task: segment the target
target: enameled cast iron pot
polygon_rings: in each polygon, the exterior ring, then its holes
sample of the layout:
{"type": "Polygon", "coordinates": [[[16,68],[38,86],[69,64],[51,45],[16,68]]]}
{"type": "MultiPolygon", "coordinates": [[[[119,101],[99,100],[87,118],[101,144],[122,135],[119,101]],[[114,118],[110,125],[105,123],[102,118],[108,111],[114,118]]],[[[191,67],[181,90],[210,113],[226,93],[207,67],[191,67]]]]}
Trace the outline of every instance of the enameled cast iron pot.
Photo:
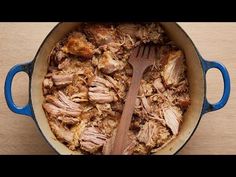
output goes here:
{"type": "MultiPolygon", "coordinates": [[[[191,104],[190,106],[184,115],[183,122],[179,134],[176,139],[175,139],[165,147],[156,154],[174,154],[180,150],[190,138],[197,127],[202,115],[206,113],[220,109],[227,103],[230,93],[230,80],[228,72],[224,65],[214,61],[206,61],[202,57],[189,37],[176,23],[171,23],[161,23],[168,35],[185,53],[187,66],[187,76],[190,84],[190,90],[191,104]],[[206,72],[212,68],[216,68],[221,72],[224,82],[224,88],[223,95],[220,101],[215,104],[209,103],[206,98],[206,72]]],[[[40,47],[35,57],[31,62],[14,66],[7,75],[5,82],[5,95],[6,101],[10,110],[16,113],[32,117],[38,126],[41,132],[51,146],[60,154],[78,154],[80,153],[71,151],[56,139],[49,126],[44,112],[42,108],[42,104],[44,99],[42,89],[42,83],[48,67],[48,58],[55,44],[69,32],[76,28],[81,23],[59,23],[47,36],[40,47]],[[11,89],[13,77],[19,72],[26,72],[29,77],[29,101],[27,105],[23,107],[19,107],[14,104],[12,97],[11,89]]]]}

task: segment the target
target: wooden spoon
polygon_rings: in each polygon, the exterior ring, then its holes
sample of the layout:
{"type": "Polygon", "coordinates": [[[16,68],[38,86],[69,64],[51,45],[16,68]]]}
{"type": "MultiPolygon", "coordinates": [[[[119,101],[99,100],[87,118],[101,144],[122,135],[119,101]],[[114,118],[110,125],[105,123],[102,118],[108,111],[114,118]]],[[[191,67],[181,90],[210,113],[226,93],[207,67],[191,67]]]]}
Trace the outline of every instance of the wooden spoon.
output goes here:
{"type": "Polygon", "coordinates": [[[127,95],[125,104],[117,131],[113,146],[111,153],[111,154],[115,155],[119,155],[123,153],[127,141],[127,137],[135,105],[136,98],[139,90],[141,80],[144,72],[146,68],[153,64],[155,59],[155,47],[153,46],[147,45],[145,46],[137,47],[133,50],[131,54],[128,62],[132,65],[133,69],[133,74],[131,84],[127,95]]]}

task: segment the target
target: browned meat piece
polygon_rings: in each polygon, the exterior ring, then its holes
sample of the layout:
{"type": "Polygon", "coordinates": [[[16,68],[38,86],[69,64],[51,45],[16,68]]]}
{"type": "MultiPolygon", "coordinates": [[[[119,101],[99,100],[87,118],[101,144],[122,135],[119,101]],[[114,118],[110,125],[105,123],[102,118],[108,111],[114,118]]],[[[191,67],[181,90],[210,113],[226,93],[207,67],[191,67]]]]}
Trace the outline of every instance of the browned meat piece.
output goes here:
{"type": "Polygon", "coordinates": [[[185,71],[185,66],[183,62],[184,62],[184,56],[182,52],[182,51],[178,50],[180,51],[174,51],[170,53],[167,60],[167,64],[164,67],[163,71],[161,73],[162,76],[164,81],[167,86],[173,85],[176,86],[180,81],[183,77],[184,69],[185,71]]]}
{"type": "Polygon", "coordinates": [[[169,106],[170,107],[163,108],[163,112],[165,120],[167,125],[171,130],[174,135],[177,135],[179,130],[180,121],[182,120],[182,113],[179,109],[175,107],[169,106]]]}
{"type": "Polygon", "coordinates": [[[86,35],[87,35],[89,40],[93,42],[97,45],[102,45],[107,44],[113,41],[114,41],[115,36],[115,32],[116,33],[114,29],[110,27],[98,24],[92,24],[94,25],[89,25],[84,28],[84,31],[86,35]]]}
{"type": "Polygon", "coordinates": [[[57,119],[61,121],[61,122],[65,124],[72,125],[77,124],[79,121],[79,119],[71,117],[65,116],[59,116],[57,119]]]}
{"type": "Polygon", "coordinates": [[[124,66],[124,64],[120,61],[116,60],[112,57],[112,53],[108,51],[107,51],[102,54],[103,55],[99,58],[98,65],[98,69],[102,71],[102,72],[106,74],[110,74],[118,70],[121,70],[124,66]]]}
{"type": "Polygon", "coordinates": [[[53,84],[52,79],[50,78],[45,78],[43,82],[44,89],[45,88],[49,89],[52,88],[53,84]]]}
{"type": "Polygon", "coordinates": [[[165,91],[165,87],[163,85],[161,81],[161,78],[158,78],[154,80],[153,85],[155,89],[161,92],[164,92],[165,91]]]}
{"type": "Polygon", "coordinates": [[[97,150],[103,146],[106,141],[107,138],[105,134],[100,133],[98,129],[94,127],[88,127],[81,133],[80,138],[80,144],[82,149],[91,153],[93,153],[97,151],[97,150]]]}
{"type": "Polygon", "coordinates": [[[66,129],[62,126],[61,126],[54,122],[50,121],[49,123],[52,130],[56,136],[57,138],[58,139],[63,142],[70,143],[73,141],[73,133],[67,129],[66,129]]]}
{"type": "Polygon", "coordinates": [[[60,108],[59,108],[56,106],[50,103],[44,103],[43,106],[44,110],[49,114],[51,115],[49,116],[54,116],[67,115],[65,116],[69,115],[67,116],[78,117],[81,113],[81,111],[71,111],[70,109],[70,111],[60,108]]]}
{"type": "Polygon", "coordinates": [[[85,58],[92,58],[92,57],[94,53],[94,47],[91,43],[87,41],[86,36],[79,32],[74,32],[69,36],[68,41],[64,47],[62,48],[63,52],[68,53],[85,58]]]}
{"type": "Polygon", "coordinates": [[[154,148],[152,147],[156,146],[156,142],[158,137],[157,132],[158,134],[158,125],[155,121],[149,120],[151,121],[147,121],[142,127],[138,135],[137,134],[137,139],[141,142],[145,143],[147,147],[154,148]]]}
{"type": "Polygon", "coordinates": [[[73,78],[73,74],[62,75],[58,75],[54,74],[52,75],[52,79],[55,85],[58,86],[65,86],[71,84],[72,84],[73,78]]]}

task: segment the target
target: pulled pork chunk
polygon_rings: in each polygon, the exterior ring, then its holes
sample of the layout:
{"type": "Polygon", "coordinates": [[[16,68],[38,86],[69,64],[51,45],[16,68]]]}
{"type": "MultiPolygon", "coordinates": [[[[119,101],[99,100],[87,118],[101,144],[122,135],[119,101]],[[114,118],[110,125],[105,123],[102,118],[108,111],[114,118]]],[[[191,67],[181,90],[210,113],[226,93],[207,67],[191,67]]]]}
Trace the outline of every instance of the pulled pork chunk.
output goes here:
{"type": "Polygon", "coordinates": [[[70,100],[62,91],[58,91],[58,93],[59,99],[71,109],[78,110],[80,110],[81,106],[78,104],[70,100]]]}
{"type": "Polygon", "coordinates": [[[109,103],[114,101],[114,96],[110,94],[99,93],[89,92],[89,100],[92,101],[99,103],[109,103]]]}
{"type": "Polygon", "coordinates": [[[58,74],[53,74],[52,76],[52,80],[56,87],[57,86],[65,86],[71,84],[72,84],[73,78],[73,74],[64,74],[56,75],[58,74]]]}
{"type": "Polygon", "coordinates": [[[69,106],[62,102],[56,97],[51,95],[47,95],[45,100],[47,101],[45,102],[51,103],[56,106],[63,109],[69,109],[69,106]]]}
{"type": "Polygon", "coordinates": [[[158,131],[158,127],[156,123],[157,122],[151,121],[149,121],[145,123],[142,127],[138,135],[137,134],[137,139],[141,142],[146,144],[147,147],[154,148],[152,147],[156,146],[157,136],[158,131]]]}
{"type": "Polygon", "coordinates": [[[167,125],[171,130],[174,135],[177,135],[179,130],[180,121],[182,120],[182,112],[176,107],[169,106],[165,108],[163,108],[163,112],[165,120],[167,125]]]}
{"type": "Polygon", "coordinates": [[[124,80],[118,80],[118,81],[114,79],[110,76],[106,75],[104,75],[107,80],[111,83],[113,84],[113,88],[116,92],[119,98],[124,99],[126,95],[126,85],[124,84],[124,80]]]}
{"type": "Polygon", "coordinates": [[[110,82],[103,78],[97,76],[95,77],[94,77],[90,85],[93,86],[98,86],[101,85],[99,86],[103,85],[109,88],[113,88],[114,87],[110,82]]]}
{"type": "Polygon", "coordinates": [[[58,139],[63,142],[70,143],[73,141],[73,133],[71,131],[60,125],[59,125],[56,123],[52,121],[49,122],[49,123],[51,127],[52,131],[53,131],[57,138],[58,139]]]}
{"type": "Polygon", "coordinates": [[[85,58],[92,58],[92,57],[94,53],[94,46],[89,42],[87,40],[85,35],[79,32],[74,32],[69,36],[68,41],[64,47],[62,48],[63,52],[71,54],[85,58]]]}
{"type": "Polygon", "coordinates": [[[51,95],[47,95],[46,98],[46,103],[43,104],[43,108],[49,113],[52,115],[57,116],[62,115],[66,115],[70,116],[75,117],[79,116],[81,113],[80,105],[73,102],[68,99],[67,97],[63,92],[59,91],[58,94],[59,98],[56,97],[51,95]]]}
{"type": "Polygon", "coordinates": [[[108,81],[104,79],[97,76],[92,80],[92,81],[90,85],[88,94],[89,98],[89,100],[98,103],[109,103],[117,100],[115,93],[108,89],[114,86],[108,81]]]}
{"type": "Polygon", "coordinates": [[[102,72],[106,74],[110,74],[118,70],[121,70],[124,66],[124,65],[121,61],[113,59],[112,54],[110,51],[107,51],[102,54],[103,55],[99,58],[98,65],[98,69],[102,71],[102,72]]]}
{"type": "Polygon", "coordinates": [[[44,103],[43,106],[44,110],[49,114],[51,115],[49,116],[55,116],[66,115],[74,117],[78,117],[81,113],[81,111],[77,111],[67,110],[60,108],[50,103],[44,103]]]}
{"type": "Polygon", "coordinates": [[[164,126],[157,122],[153,120],[149,120],[151,121],[147,121],[142,127],[140,131],[137,136],[137,138],[140,142],[145,143],[146,147],[150,149],[156,146],[160,146],[169,138],[170,134],[166,128],[164,126]]]}
{"type": "Polygon", "coordinates": [[[100,133],[98,129],[94,127],[88,127],[81,133],[80,138],[80,143],[81,149],[82,149],[88,152],[93,153],[97,151],[97,150],[103,146],[106,141],[107,138],[105,134],[100,133]]]}
{"type": "Polygon", "coordinates": [[[84,32],[88,37],[88,39],[97,45],[102,45],[107,44],[113,41],[114,41],[116,31],[111,27],[113,26],[106,26],[98,24],[94,24],[92,25],[88,25],[84,27],[84,32]]]}
{"type": "Polygon", "coordinates": [[[184,57],[182,51],[178,50],[180,51],[174,51],[170,53],[167,60],[167,64],[164,67],[163,71],[161,73],[162,76],[166,85],[168,86],[172,85],[176,86],[180,81],[183,77],[184,76],[183,74],[185,70],[185,66],[183,62],[184,61],[183,58],[184,57]]]}

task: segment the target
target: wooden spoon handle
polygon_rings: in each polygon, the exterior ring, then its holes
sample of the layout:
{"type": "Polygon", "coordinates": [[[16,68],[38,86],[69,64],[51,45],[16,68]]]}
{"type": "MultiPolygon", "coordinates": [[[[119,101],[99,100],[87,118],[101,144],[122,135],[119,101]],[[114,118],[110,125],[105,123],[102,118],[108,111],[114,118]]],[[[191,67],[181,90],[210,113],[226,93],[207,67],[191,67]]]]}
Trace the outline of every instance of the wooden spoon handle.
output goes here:
{"type": "Polygon", "coordinates": [[[130,126],[132,116],[134,111],[136,98],[138,94],[141,78],[142,80],[143,71],[138,70],[134,69],[133,71],[133,75],[130,87],[126,97],[126,100],[122,114],[118,127],[115,139],[112,150],[111,154],[115,155],[119,155],[122,154],[123,151],[125,147],[124,147],[126,143],[128,131],[130,126]]]}

